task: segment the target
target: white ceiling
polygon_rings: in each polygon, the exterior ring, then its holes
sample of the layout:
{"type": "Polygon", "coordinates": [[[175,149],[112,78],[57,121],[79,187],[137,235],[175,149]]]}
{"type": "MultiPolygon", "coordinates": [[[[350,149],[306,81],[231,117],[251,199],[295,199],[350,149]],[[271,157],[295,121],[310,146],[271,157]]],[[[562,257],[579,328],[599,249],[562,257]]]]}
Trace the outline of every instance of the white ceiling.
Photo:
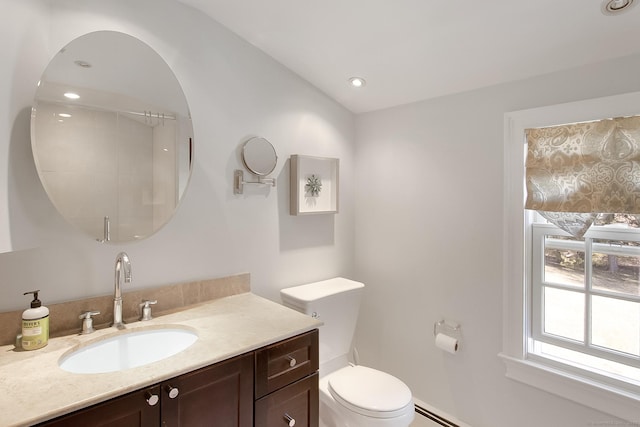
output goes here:
{"type": "Polygon", "coordinates": [[[602,0],[391,0],[178,0],[204,12],[302,77],[355,113],[365,112],[516,80],[633,54],[640,53],[640,7],[636,3],[630,11],[619,16],[605,16],[601,11],[602,0]],[[347,78],[361,75],[368,83],[360,90],[348,86],[347,78]]]}

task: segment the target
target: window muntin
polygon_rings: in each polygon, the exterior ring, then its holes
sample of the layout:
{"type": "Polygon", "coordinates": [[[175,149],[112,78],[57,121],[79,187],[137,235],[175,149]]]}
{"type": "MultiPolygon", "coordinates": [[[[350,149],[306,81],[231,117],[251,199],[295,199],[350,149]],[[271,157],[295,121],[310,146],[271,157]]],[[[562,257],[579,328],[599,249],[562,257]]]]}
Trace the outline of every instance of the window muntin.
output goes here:
{"type": "Polygon", "coordinates": [[[531,340],[528,349],[530,355],[548,357],[634,383],[640,382],[640,283],[637,276],[640,266],[640,233],[639,229],[601,226],[592,226],[584,239],[577,240],[550,224],[533,223],[532,230],[531,340]]]}

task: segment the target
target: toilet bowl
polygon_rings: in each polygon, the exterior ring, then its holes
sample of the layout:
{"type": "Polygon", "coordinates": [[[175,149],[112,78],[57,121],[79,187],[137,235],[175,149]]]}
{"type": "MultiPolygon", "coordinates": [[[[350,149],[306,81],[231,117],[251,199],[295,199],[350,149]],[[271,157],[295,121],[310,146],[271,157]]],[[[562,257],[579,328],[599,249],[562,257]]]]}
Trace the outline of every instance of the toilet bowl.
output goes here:
{"type": "Polygon", "coordinates": [[[320,319],[324,322],[319,331],[320,363],[319,393],[320,397],[320,427],[408,427],[414,419],[415,413],[411,392],[408,386],[399,379],[387,373],[368,367],[350,364],[347,357],[355,329],[361,296],[364,284],[343,278],[336,278],[299,286],[281,290],[281,297],[284,305],[320,319]]]}
{"type": "Polygon", "coordinates": [[[408,427],[413,420],[415,415],[414,406],[410,390],[402,381],[386,373],[367,367],[350,365],[320,378],[319,384],[320,394],[320,427],[408,427]]]}

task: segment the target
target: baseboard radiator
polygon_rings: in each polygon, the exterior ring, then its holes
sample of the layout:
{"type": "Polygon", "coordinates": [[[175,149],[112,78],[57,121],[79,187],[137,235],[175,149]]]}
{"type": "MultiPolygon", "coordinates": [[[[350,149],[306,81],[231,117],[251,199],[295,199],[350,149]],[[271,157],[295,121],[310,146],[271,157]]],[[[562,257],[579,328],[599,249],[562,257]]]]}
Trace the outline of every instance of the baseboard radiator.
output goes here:
{"type": "Polygon", "coordinates": [[[415,403],[415,411],[417,415],[422,416],[430,420],[439,425],[446,427],[462,427],[456,424],[429,410],[415,403]]]}

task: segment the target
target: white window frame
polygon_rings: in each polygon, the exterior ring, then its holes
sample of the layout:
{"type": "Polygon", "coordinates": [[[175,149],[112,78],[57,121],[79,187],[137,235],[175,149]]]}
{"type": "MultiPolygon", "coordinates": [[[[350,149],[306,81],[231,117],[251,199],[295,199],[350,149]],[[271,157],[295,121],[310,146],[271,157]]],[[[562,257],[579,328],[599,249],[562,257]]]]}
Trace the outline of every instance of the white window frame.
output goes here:
{"type": "Polygon", "coordinates": [[[640,92],[626,94],[506,113],[504,123],[504,165],[503,278],[503,349],[499,355],[505,363],[507,377],[574,401],[631,422],[637,422],[640,394],[634,391],[566,367],[562,365],[532,357],[528,352],[531,334],[531,302],[527,296],[531,294],[531,262],[525,261],[526,247],[531,247],[532,239],[531,227],[525,227],[525,223],[531,223],[532,213],[524,209],[525,195],[524,179],[525,173],[525,129],[550,126],[638,114],[640,107],[640,92]]]}
{"type": "MultiPolygon", "coordinates": [[[[532,290],[531,317],[532,323],[531,338],[536,341],[558,346],[593,356],[635,367],[640,369],[640,356],[624,353],[598,346],[592,342],[592,305],[591,296],[609,298],[640,304],[640,296],[608,291],[592,287],[592,270],[590,261],[593,253],[638,257],[640,253],[640,246],[611,246],[606,244],[593,242],[593,240],[629,241],[640,242],[640,231],[636,229],[616,228],[592,225],[581,240],[575,239],[569,240],[549,239],[551,247],[583,252],[585,261],[583,286],[578,286],[546,281],[544,275],[545,266],[544,253],[547,247],[545,237],[550,236],[572,237],[552,224],[534,223],[532,227],[532,290]],[[569,291],[581,295],[584,300],[584,310],[582,322],[584,326],[583,336],[579,341],[544,332],[544,290],[547,288],[569,291]]],[[[639,379],[635,383],[640,386],[639,379]]],[[[529,353],[536,353],[535,349],[529,353]]],[[[640,387],[636,391],[640,394],[640,387]]]]}

